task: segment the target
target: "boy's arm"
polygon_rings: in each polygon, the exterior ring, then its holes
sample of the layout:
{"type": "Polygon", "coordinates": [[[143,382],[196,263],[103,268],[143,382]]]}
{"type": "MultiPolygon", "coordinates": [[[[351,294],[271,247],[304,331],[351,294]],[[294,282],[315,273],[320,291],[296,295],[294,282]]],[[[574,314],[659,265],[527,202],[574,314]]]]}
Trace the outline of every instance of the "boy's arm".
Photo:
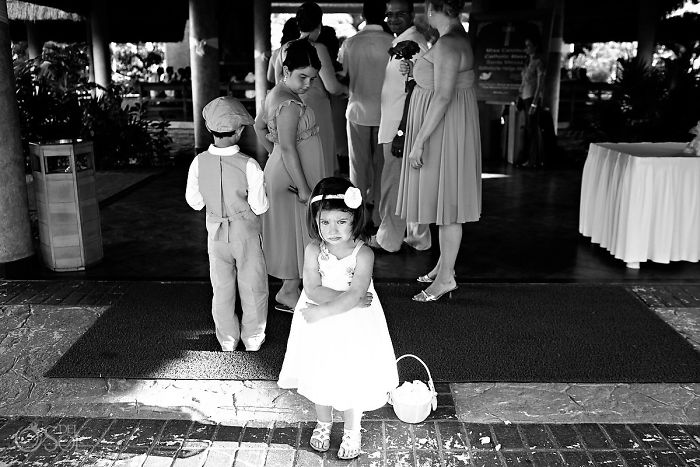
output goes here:
{"type": "Polygon", "coordinates": [[[205,205],[204,200],[199,190],[198,175],[198,160],[199,156],[196,156],[190,165],[188,174],[185,197],[188,204],[195,210],[201,210],[205,205]]]}
{"type": "Polygon", "coordinates": [[[303,277],[303,287],[306,294],[314,303],[324,303],[338,297],[341,292],[325,287],[321,285],[321,278],[319,270],[318,257],[320,250],[319,243],[315,241],[308,244],[305,250],[303,277]]]}
{"type": "Polygon", "coordinates": [[[374,253],[369,247],[363,246],[357,254],[357,260],[354,275],[349,289],[338,294],[336,298],[316,306],[310,305],[302,311],[305,319],[309,322],[314,322],[323,318],[344,313],[360,305],[361,301],[367,294],[372,276],[374,257],[374,253]]]}
{"type": "Polygon", "coordinates": [[[252,210],[256,215],[260,215],[266,212],[269,208],[269,202],[265,192],[264,173],[257,162],[257,161],[249,157],[246,166],[246,175],[248,186],[247,200],[252,210]]]}

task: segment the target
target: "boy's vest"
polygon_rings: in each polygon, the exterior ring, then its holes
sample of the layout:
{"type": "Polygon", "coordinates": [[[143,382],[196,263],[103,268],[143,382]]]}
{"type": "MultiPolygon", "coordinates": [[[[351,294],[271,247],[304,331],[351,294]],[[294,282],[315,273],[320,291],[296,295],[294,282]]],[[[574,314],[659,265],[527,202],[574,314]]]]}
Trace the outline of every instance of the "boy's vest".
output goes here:
{"type": "Polygon", "coordinates": [[[247,201],[247,194],[248,184],[246,174],[246,168],[248,157],[240,153],[224,156],[217,156],[206,151],[198,155],[198,162],[199,178],[198,176],[199,189],[206,205],[206,222],[210,240],[228,242],[260,235],[261,231],[261,222],[258,216],[253,213],[247,201]]]}

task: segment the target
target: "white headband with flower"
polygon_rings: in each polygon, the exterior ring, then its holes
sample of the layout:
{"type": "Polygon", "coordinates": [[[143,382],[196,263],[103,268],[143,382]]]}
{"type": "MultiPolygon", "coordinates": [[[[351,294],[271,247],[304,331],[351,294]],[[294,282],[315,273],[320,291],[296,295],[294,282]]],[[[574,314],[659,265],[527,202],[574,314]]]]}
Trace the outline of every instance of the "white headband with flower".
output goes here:
{"type": "Polygon", "coordinates": [[[361,192],[358,188],[354,187],[348,187],[344,194],[316,195],[311,199],[311,203],[312,203],[326,199],[343,199],[347,207],[352,209],[356,209],[361,206],[362,202],[362,197],[361,192]]]}

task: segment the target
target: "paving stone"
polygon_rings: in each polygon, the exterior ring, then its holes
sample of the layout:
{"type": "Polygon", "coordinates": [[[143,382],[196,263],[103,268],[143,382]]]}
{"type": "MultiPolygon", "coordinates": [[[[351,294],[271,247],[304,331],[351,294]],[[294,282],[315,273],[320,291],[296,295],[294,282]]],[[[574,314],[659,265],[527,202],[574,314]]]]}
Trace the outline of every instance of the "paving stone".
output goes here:
{"type": "Polygon", "coordinates": [[[699,450],[700,448],[700,425],[681,425],[684,431],[690,435],[698,446],[699,450]]]}
{"type": "Polygon", "coordinates": [[[100,306],[106,304],[104,297],[116,288],[116,284],[112,282],[94,282],[92,287],[87,294],[82,297],[78,303],[81,306],[100,306]]]}
{"type": "Polygon", "coordinates": [[[5,304],[14,297],[22,292],[22,291],[26,286],[24,281],[10,281],[6,282],[0,282],[0,304],[5,304]]]}
{"type": "Polygon", "coordinates": [[[139,420],[139,423],[129,438],[125,448],[120,454],[118,460],[125,460],[137,457],[145,456],[158,439],[160,434],[164,427],[166,420],[139,420]]]}
{"type": "Polygon", "coordinates": [[[437,425],[441,440],[442,448],[446,450],[464,450],[468,449],[467,439],[465,433],[462,423],[458,422],[453,422],[445,422],[437,423],[437,425]]]}
{"type": "Polygon", "coordinates": [[[613,449],[613,446],[605,434],[597,424],[591,423],[586,423],[584,424],[577,424],[576,426],[587,449],[613,449]]]}
{"type": "Polygon", "coordinates": [[[445,467],[462,467],[471,466],[471,454],[466,451],[447,451],[443,453],[443,461],[445,467]]]}
{"type": "Polygon", "coordinates": [[[624,467],[624,463],[615,451],[590,451],[591,455],[598,466],[604,466],[609,467],[615,466],[624,467]]]}
{"type": "Polygon", "coordinates": [[[644,451],[640,450],[620,450],[619,453],[626,463],[628,467],[655,467],[656,465],[653,461],[644,451]]]}
{"type": "Polygon", "coordinates": [[[453,420],[457,420],[456,409],[454,405],[450,406],[437,406],[436,410],[432,411],[426,419],[428,421],[453,420]]]}
{"type": "Polygon", "coordinates": [[[639,449],[640,447],[639,443],[634,438],[627,425],[621,424],[602,424],[601,426],[610,437],[617,448],[622,449],[639,449]]]}
{"type": "Polygon", "coordinates": [[[297,452],[296,461],[295,465],[299,466],[310,467],[323,467],[323,457],[315,452],[303,449],[299,449],[297,452]]]}
{"type": "Polygon", "coordinates": [[[631,430],[642,443],[642,446],[647,449],[668,449],[669,447],[667,443],[655,427],[651,424],[630,424],[629,426],[631,430]]]}
{"type": "Polygon", "coordinates": [[[673,451],[669,449],[665,450],[649,450],[648,454],[657,464],[665,467],[669,467],[684,466],[685,464],[681,458],[673,451]]]}
{"type": "Polygon", "coordinates": [[[177,452],[179,451],[188,435],[192,422],[188,420],[168,420],[157,443],[153,447],[149,455],[149,459],[154,456],[164,458],[169,458],[171,463],[177,452]]]}
{"type": "Polygon", "coordinates": [[[386,460],[386,465],[394,467],[400,467],[409,466],[413,467],[415,465],[415,461],[413,452],[409,450],[389,450],[385,452],[386,460]]]}
{"type": "Polygon", "coordinates": [[[298,424],[290,425],[284,425],[280,423],[275,425],[271,435],[270,444],[270,449],[277,449],[292,450],[296,449],[299,432],[298,424]]]}
{"type": "Polygon", "coordinates": [[[554,449],[555,445],[550,436],[545,426],[540,424],[521,424],[519,427],[523,436],[524,443],[532,449],[554,449]]]}
{"type": "Polygon", "coordinates": [[[42,282],[30,281],[22,288],[21,292],[5,302],[5,304],[10,305],[36,303],[35,301],[32,301],[33,298],[44,290],[49,286],[50,282],[42,282]]]}
{"type": "Polygon", "coordinates": [[[471,454],[474,467],[480,467],[503,466],[499,456],[497,452],[491,451],[472,451],[471,454]]]}
{"type": "MultiPolygon", "coordinates": [[[[359,467],[380,467],[384,466],[383,451],[379,451],[371,452],[362,452],[358,458],[353,462],[359,467]]],[[[297,463],[297,466],[300,466],[304,464],[297,463]]]]}
{"type": "Polygon", "coordinates": [[[443,394],[438,393],[437,398],[437,405],[440,406],[455,406],[454,399],[451,393],[443,394]]]}
{"type": "Polygon", "coordinates": [[[584,448],[572,424],[550,424],[546,426],[551,432],[559,446],[563,449],[573,449],[578,450],[584,448]]]}
{"type": "Polygon", "coordinates": [[[312,450],[309,444],[312,433],[315,426],[315,422],[304,422],[300,424],[300,431],[301,431],[299,443],[299,449],[303,449],[312,450]]]}
{"type": "Polygon", "coordinates": [[[362,449],[368,453],[380,452],[384,449],[383,444],[384,435],[383,432],[383,422],[379,421],[363,421],[362,425],[363,429],[362,436],[362,449]]]}
{"type": "Polygon", "coordinates": [[[700,467],[700,451],[694,450],[690,451],[679,452],[680,457],[690,466],[696,466],[700,467]]]}
{"type": "Polygon", "coordinates": [[[415,449],[430,450],[437,450],[439,447],[439,442],[437,436],[437,430],[434,422],[425,422],[413,425],[414,445],[415,449]]]}
{"type": "Polygon", "coordinates": [[[657,429],[676,450],[683,450],[683,451],[696,449],[696,447],[691,436],[678,425],[673,425],[661,424],[659,425],[655,425],[657,429]]]}
{"type": "Polygon", "coordinates": [[[232,442],[238,445],[240,440],[241,434],[244,428],[240,426],[220,425],[216,431],[215,440],[218,441],[232,442]]]}
{"type": "Polygon", "coordinates": [[[574,451],[569,450],[565,451],[561,451],[560,453],[564,460],[565,465],[569,467],[591,466],[595,465],[593,461],[588,456],[585,451],[574,451]]]}
{"type": "MultiPolygon", "coordinates": [[[[138,425],[139,420],[131,419],[121,419],[115,420],[111,423],[103,427],[104,422],[111,422],[111,420],[101,419],[89,419],[85,424],[79,433],[79,439],[85,434],[91,438],[96,438],[101,429],[104,434],[94,447],[90,448],[89,441],[85,446],[85,451],[87,455],[82,465],[89,466],[102,465],[109,464],[117,459],[124,448],[130,437],[138,425]]],[[[69,462],[65,465],[75,465],[69,462]]],[[[74,457],[78,459],[81,457],[74,457]]]]}
{"type": "Polygon", "coordinates": [[[47,465],[52,462],[56,465],[60,465],[65,462],[65,458],[69,458],[75,453],[79,454],[72,458],[76,460],[82,459],[87,452],[92,448],[101,437],[109,423],[105,424],[105,428],[99,436],[94,438],[87,436],[78,434],[85,423],[85,419],[70,417],[61,419],[56,425],[47,427],[49,438],[25,461],[29,465],[47,465]]]}
{"type": "Polygon", "coordinates": [[[418,450],[418,448],[415,452],[415,459],[417,467],[434,467],[440,465],[440,453],[435,450],[418,450]]]}
{"type": "Polygon", "coordinates": [[[524,451],[500,451],[500,455],[507,466],[532,466],[532,461],[528,452],[524,451]]]}
{"type": "Polygon", "coordinates": [[[493,449],[494,445],[489,424],[464,423],[464,429],[467,435],[467,440],[471,449],[474,450],[488,450],[493,449]],[[490,438],[486,444],[482,444],[482,439],[486,437],[490,438]]]}
{"type": "Polygon", "coordinates": [[[493,424],[491,427],[495,435],[495,439],[494,443],[501,445],[501,450],[520,450],[524,449],[524,445],[518,429],[518,425],[493,424]]]}
{"type": "Polygon", "coordinates": [[[446,382],[437,382],[439,383],[434,383],[435,391],[439,394],[450,394],[451,396],[451,388],[450,383],[446,382]]]}
{"type": "Polygon", "coordinates": [[[384,423],[385,432],[385,445],[386,449],[412,449],[413,445],[413,442],[410,431],[410,425],[399,421],[388,421],[384,423]]]}
{"type": "Polygon", "coordinates": [[[387,404],[387,405],[373,411],[366,412],[363,416],[363,420],[398,420],[392,406],[387,404]]]}
{"type": "Polygon", "coordinates": [[[267,445],[269,436],[271,431],[269,427],[260,427],[246,426],[244,429],[240,439],[242,447],[246,446],[250,447],[254,446],[257,448],[261,445],[266,447],[267,445]]]}
{"type": "Polygon", "coordinates": [[[294,450],[270,449],[267,454],[264,465],[266,467],[293,467],[296,454],[294,450]]]}
{"type": "Polygon", "coordinates": [[[235,458],[234,467],[264,467],[267,454],[267,449],[248,449],[244,447],[243,442],[241,448],[239,449],[235,458]]]}

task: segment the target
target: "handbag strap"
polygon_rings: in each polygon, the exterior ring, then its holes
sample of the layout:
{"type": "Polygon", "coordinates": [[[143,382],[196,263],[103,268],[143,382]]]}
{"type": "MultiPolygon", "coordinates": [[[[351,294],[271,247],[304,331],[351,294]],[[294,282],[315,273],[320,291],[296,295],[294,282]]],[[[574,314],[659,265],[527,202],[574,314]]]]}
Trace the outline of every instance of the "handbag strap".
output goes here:
{"type": "Polygon", "coordinates": [[[406,80],[406,94],[402,116],[398,129],[405,132],[407,120],[407,116],[409,107],[410,99],[414,88],[416,84],[415,80],[406,80]]]}

